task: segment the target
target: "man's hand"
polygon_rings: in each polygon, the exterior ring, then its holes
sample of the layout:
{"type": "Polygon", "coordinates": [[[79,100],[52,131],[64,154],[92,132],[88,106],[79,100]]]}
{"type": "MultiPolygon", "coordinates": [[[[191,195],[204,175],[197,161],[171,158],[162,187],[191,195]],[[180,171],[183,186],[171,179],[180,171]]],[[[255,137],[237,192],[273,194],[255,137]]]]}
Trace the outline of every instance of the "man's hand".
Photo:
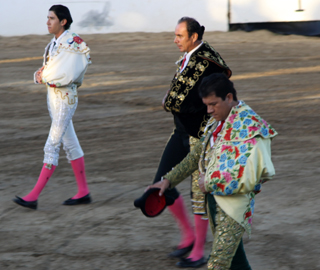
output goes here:
{"type": "Polygon", "coordinates": [[[199,187],[201,191],[205,194],[206,194],[208,193],[205,188],[205,183],[204,178],[205,180],[205,174],[200,174],[198,180],[199,187]]]}
{"type": "Polygon", "coordinates": [[[167,97],[170,90],[170,88],[165,95],[162,101],[162,106],[165,111],[169,111],[165,108],[165,101],[167,97]]]}
{"type": "Polygon", "coordinates": [[[36,73],[36,81],[40,84],[42,84],[42,74],[44,67],[44,66],[40,68],[39,68],[37,72],[36,73]]]}
{"type": "Polygon", "coordinates": [[[150,186],[149,185],[145,191],[145,193],[148,189],[153,188],[160,188],[159,196],[162,196],[166,189],[168,189],[170,185],[170,183],[168,179],[164,179],[161,181],[157,182],[154,184],[150,186]]]}

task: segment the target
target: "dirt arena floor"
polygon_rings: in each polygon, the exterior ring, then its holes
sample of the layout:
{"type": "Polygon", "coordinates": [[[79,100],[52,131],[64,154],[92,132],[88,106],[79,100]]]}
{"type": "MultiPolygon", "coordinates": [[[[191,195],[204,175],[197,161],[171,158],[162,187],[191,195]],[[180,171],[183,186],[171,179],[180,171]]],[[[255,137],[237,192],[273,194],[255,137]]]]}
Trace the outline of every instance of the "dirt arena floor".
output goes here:
{"type": "MultiPolygon", "coordinates": [[[[167,255],[179,241],[179,232],[171,215],[166,211],[158,218],[148,219],[132,203],[153,179],[162,151],[173,128],[172,116],[161,109],[161,100],[167,90],[176,68],[174,62],[181,54],[173,43],[174,33],[125,33],[117,34],[82,36],[91,48],[93,64],[89,67],[83,85],[79,90],[79,105],[73,119],[76,131],[84,150],[88,180],[93,200],[91,205],[68,207],[60,204],[76,193],[76,184],[70,165],[66,160],[62,148],[59,166],[39,198],[39,209],[35,211],[17,206],[12,201],[15,195],[25,196],[34,186],[42,166],[43,148],[50,126],[47,108],[45,87],[33,85],[33,72],[42,65],[41,55],[51,36],[0,37],[0,112],[0,165],[0,269],[66,270],[163,269],[175,269],[176,260],[167,259],[167,255]]],[[[217,49],[233,71],[232,77],[240,99],[244,100],[259,114],[272,124],[279,133],[272,143],[273,160],[276,168],[276,178],[264,185],[262,193],[258,195],[251,240],[245,235],[244,242],[248,258],[254,270],[311,270],[320,269],[320,229],[319,162],[320,158],[319,145],[320,59],[319,38],[296,36],[279,36],[264,30],[252,33],[238,32],[225,33],[219,32],[205,33],[204,38],[217,49]]],[[[189,178],[178,187],[189,206],[189,178]]],[[[206,250],[206,256],[210,253],[212,237],[208,231],[206,250]]]]}

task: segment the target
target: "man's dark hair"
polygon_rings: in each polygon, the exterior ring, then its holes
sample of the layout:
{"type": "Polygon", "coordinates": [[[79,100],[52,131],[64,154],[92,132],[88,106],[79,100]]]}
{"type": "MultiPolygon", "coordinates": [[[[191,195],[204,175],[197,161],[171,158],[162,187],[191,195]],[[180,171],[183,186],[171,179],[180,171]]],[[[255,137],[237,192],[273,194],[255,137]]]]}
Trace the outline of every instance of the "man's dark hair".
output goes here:
{"type": "Polygon", "coordinates": [[[187,30],[189,38],[193,35],[192,34],[196,33],[198,34],[198,38],[197,40],[201,41],[204,33],[205,28],[204,26],[200,26],[199,22],[193,18],[189,17],[182,17],[178,22],[178,24],[185,22],[187,26],[187,30]]]}
{"type": "Polygon", "coordinates": [[[71,24],[72,24],[73,20],[70,13],[69,9],[65,6],[61,5],[54,5],[50,7],[49,11],[53,11],[56,15],[58,18],[60,22],[64,19],[68,20],[67,21],[67,22],[64,26],[65,31],[66,30],[69,29],[71,24]]]}
{"type": "Polygon", "coordinates": [[[204,78],[201,83],[199,87],[199,95],[201,98],[205,98],[211,95],[211,94],[215,94],[216,97],[220,97],[224,101],[228,93],[232,93],[233,95],[233,100],[237,102],[237,94],[233,84],[224,73],[212,73],[212,74],[204,78]]]}

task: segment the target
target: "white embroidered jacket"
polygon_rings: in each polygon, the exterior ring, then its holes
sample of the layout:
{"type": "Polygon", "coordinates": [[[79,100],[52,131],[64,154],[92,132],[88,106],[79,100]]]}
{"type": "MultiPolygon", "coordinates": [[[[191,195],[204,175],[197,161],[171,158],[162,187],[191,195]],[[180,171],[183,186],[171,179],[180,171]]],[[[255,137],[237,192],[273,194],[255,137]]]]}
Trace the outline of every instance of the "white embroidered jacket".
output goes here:
{"type": "MultiPolygon", "coordinates": [[[[44,67],[42,74],[42,83],[46,84],[48,88],[56,93],[67,105],[73,106],[76,102],[78,97],[77,88],[81,86],[85,73],[89,64],[91,64],[90,51],[89,47],[86,44],[77,34],[66,31],[66,32],[57,45],[56,51],[50,56],[49,51],[52,41],[47,45],[45,49],[43,65],[44,67]]],[[[35,83],[37,83],[36,78],[36,73],[35,71],[34,78],[35,83]]]]}

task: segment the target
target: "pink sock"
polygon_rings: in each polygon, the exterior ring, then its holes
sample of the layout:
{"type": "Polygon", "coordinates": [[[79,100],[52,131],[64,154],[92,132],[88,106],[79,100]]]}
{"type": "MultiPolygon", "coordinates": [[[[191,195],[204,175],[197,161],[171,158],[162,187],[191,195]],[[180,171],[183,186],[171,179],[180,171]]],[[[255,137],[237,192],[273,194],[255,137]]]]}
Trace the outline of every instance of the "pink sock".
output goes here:
{"type": "Polygon", "coordinates": [[[202,215],[194,215],[195,227],[196,237],[194,245],[192,250],[188,258],[191,258],[192,261],[196,261],[200,259],[204,256],[204,250],[206,239],[208,224],[208,220],[204,220],[202,219],[202,215]]]}
{"type": "Polygon", "coordinates": [[[177,221],[181,230],[182,239],[181,240],[178,246],[178,249],[184,248],[191,245],[194,241],[195,238],[193,228],[190,222],[184,202],[182,197],[181,195],[175,200],[174,204],[168,207],[170,211],[177,221]]]}
{"type": "Polygon", "coordinates": [[[74,160],[71,161],[71,165],[73,169],[76,180],[78,187],[78,193],[71,199],[77,199],[85,196],[90,193],[87,185],[85,170],[85,164],[84,159],[82,156],[81,158],[74,160]]]}
{"type": "Polygon", "coordinates": [[[51,169],[46,168],[47,163],[44,163],[40,175],[36,184],[32,191],[27,195],[22,198],[23,200],[28,201],[33,201],[37,200],[41,192],[45,186],[52,175],[56,167],[57,166],[51,165],[51,169]]]}

